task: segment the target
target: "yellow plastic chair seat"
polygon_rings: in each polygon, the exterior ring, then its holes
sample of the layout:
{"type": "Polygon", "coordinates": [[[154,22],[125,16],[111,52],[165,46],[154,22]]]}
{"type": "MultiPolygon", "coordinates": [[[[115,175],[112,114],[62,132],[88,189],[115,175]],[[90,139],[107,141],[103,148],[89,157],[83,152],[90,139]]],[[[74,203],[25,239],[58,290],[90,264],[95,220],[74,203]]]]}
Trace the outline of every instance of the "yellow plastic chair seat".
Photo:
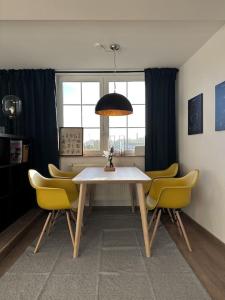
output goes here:
{"type": "Polygon", "coordinates": [[[44,209],[49,210],[53,210],[70,209],[76,207],[75,203],[78,202],[79,193],[75,184],[69,179],[47,178],[44,177],[34,170],[29,170],[29,177],[31,185],[36,189],[37,201],[39,206],[44,209]]]}
{"type": "Polygon", "coordinates": [[[148,209],[151,210],[156,207],[161,208],[166,208],[177,209],[185,207],[189,205],[191,196],[191,191],[193,187],[196,183],[199,176],[199,170],[193,170],[183,177],[179,178],[160,178],[153,180],[151,188],[148,197],[146,197],[146,204],[148,209]]]}
{"type": "MultiPolygon", "coordinates": [[[[178,171],[178,163],[174,163],[166,169],[162,170],[152,171],[146,171],[145,174],[151,178],[153,180],[157,178],[168,178],[175,177],[178,171]]],[[[145,194],[147,194],[149,191],[151,187],[152,181],[151,181],[147,183],[142,184],[144,185],[143,186],[145,194]]]]}
{"type": "Polygon", "coordinates": [[[71,179],[77,175],[77,173],[72,171],[65,171],[58,169],[55,165],[51,164],[48,164],[48,168],[50,175],[54,178],[60,178],[62,179],[71,178],[71,179]]]}
{"type": "Polygon", "coordinates": [[[74,246],[74,235],[70,219],[70,215],[75,219],[73,211],[77,209],[77,206],[79,194],[76,186],[70,178],[65,179],[53,178],[48,178],[44,177],[35,170],[31,169],[28,171],[28,175],[31,186],[36,190],[36,196],[38,205],[43,209],[48,210],[49,212],[38,240],[35,248],[34,253],[38,251],[39,247],[44,235],[49,233],[55,222],[58,215],[59,211],[64,210],[66,215],[67,221],[72,243],[74,246]]]}
{"type": "Polygon", "coordinates": [[[146,199],[146,203],[147,207],[148,210],[152,210],[155,209],[156,205],[157,207],[157,201],[152,198],[148,195],[146,199]]]}

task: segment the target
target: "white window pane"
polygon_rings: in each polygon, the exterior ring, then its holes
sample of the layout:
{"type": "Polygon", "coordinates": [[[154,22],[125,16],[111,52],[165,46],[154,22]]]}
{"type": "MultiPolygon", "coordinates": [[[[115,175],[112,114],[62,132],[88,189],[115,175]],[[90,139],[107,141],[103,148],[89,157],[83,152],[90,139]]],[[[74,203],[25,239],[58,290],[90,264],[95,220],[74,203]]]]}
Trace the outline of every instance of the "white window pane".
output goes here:
{"type": "Polygon", "coordinates": [[[138,81],[140,82],[128,82],[128,97],[129,101],[133,104],[145,104],[145,82],[144,82],[138,81]]]}
{"type": "Polygon", "coordinates": [[[64,105],[63,110],[63,126],[66,127],[81,127],[81,106],[64,105]]]}
{"type": "Polygon", "coordinates": [[[82,126],[85,127],[100,127],[100,116],[96,114],[95,113],[95,106],[93,105],[91,106],[83,106],[82,109],[82,126]]]}
{"type": "Polygon", "coordinates": [[[133,114],[129,115],[128,118],[128,127],[145,127],[145,106],[143,105],[133,105],[133,114]]]}
{"type": "Polygon", "coordinates": [[[128,138],[127,149],[130,150],[134,150],[135,146],[140,145],[144,145],[145,143],[145,129],[143,128],[128,128],[128,138]]]}
{"type": "Polygon", "coordinates": [[[85,104],[96,104],[97,102],[100,98],[100,83],[98,82],[83,82],[82,85],[82,103],[85,104]]]}
{"type": "Polygon", "coordinates": [[[113,146],[115,151],[115,152],[120,153],[125,151],[126,139],[126,128],[109,128],[109,147],[113,146]]]}
{"type": "Polygon", "coordinates": [[[63,103],[66,104],[81,104],[81,83],[79,82],[63,82],[63,103]]]}
{"type": "Polygon", "coordinates": [[[127,117],[125,116],[111,116],[113,117],[109,117],[109,127],[126,127],[127,125],[127,117]]]}
{"type": "MultiPolygon", "coordinates": [[[[126,82],[115,82],[116,84],[116,93],[122,94],[122,95],[126,96],[127,93],[126,82]]],[[[109,93],[114,93],[114,82],[109,82],[109,93]]]]}
{"type": "Polygon", "coordinates": [[[84,138],[83,140],[84,150],[93,150],[97,151],[100,150],[100,129],[84,129],[84,138]]]}

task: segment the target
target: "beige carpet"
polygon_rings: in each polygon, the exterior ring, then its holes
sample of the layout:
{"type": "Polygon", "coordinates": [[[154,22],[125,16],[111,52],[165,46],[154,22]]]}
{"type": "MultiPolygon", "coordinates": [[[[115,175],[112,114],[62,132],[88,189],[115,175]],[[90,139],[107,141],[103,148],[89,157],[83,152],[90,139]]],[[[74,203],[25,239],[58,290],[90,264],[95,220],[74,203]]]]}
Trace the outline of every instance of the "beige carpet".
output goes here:
{"type": "Polygon", "coordinates": [[[112,213],[109,208],[108,212],[93,212],[87,219],[84,233],[81,239],[80,258],[72,259],[72,247],[65,221],[63,217],[58,220],[50,236],[44,241],[38,254],[33,254],[35,242],[31,245],[12,267],[0,280],[0,299],[6,300],[60,299],[77,299],[86,300],[90,299],[111,300],[143,300],[147,299],[176,300],[196,300],[211,299],[184,259],[169,236],[165,228],[161,225],[156,236],[152,257],[147,259],[144,255],[143,239],[139,214],[132,214],[128,212],[112,213]]]}

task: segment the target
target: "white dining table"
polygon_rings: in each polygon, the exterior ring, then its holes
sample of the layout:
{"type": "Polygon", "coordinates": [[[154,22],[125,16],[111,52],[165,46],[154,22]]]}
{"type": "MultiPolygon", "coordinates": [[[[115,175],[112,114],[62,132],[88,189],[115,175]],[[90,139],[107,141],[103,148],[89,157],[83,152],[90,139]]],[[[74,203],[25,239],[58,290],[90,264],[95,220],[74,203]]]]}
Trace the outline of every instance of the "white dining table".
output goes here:
{"type": "Polygon", "coordinates": [[[83,170],[76,176],[71,180],[75,183],[80,185],[80,189],[78,205],[77,218],[75,234],[74,241],[74,246],[73,257],[78,257],[82,224],[83,220],[83,215],[85,200],[86,195],[87,185],[92,184],[111,184],[115,183],[126,184],[132,184],[136,185],[141,217],[143,234],[145,246],[146,257],[150,257],[150,245],[148,227],[147,217],[147,213],[145,201],[145,197],[143,187],[143,183],[149,182],[151,179],[144,173],[136,167],[116,167],[116,171],[104,171],[104,167],[88,167],[83,170]]]}

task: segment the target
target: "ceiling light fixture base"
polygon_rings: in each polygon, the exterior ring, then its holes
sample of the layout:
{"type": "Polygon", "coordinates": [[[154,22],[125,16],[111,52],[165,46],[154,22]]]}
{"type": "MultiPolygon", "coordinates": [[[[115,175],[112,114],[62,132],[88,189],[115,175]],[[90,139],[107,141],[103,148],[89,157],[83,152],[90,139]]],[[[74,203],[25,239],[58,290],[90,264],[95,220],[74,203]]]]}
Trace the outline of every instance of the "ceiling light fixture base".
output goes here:
{"type": "Polygon", "coordinates": [[[113,51],[119,51],[120,49],[120,45],[116,43],[114,43],[110,45],[110,49],[113,51]]]}

